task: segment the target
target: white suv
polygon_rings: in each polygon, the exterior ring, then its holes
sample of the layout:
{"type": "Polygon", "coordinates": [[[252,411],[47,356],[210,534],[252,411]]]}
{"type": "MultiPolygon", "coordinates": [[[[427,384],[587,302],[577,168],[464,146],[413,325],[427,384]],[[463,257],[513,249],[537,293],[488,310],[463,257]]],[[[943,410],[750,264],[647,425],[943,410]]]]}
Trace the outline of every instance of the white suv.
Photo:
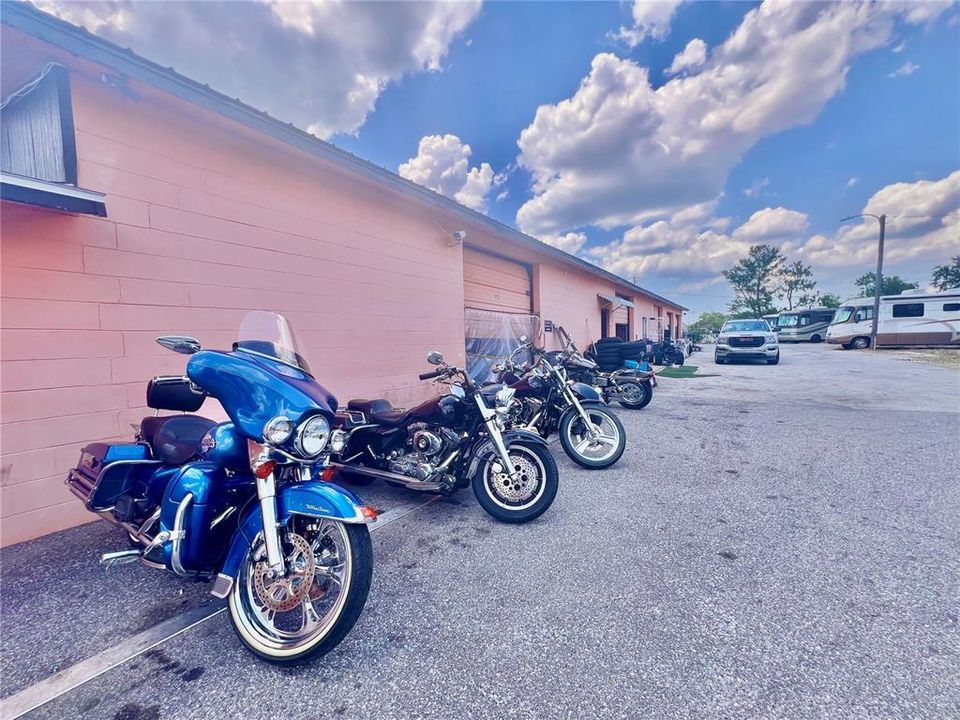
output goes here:
{"type": "Polygon", "coordinates": [[[714,359],[718,365],[734,359],[762,359],[773,366],[779,362],[780,354],[777,336],[764,319],[743,319],[741,320],[730,320],[724,323],[717,340],[714,359]]]}

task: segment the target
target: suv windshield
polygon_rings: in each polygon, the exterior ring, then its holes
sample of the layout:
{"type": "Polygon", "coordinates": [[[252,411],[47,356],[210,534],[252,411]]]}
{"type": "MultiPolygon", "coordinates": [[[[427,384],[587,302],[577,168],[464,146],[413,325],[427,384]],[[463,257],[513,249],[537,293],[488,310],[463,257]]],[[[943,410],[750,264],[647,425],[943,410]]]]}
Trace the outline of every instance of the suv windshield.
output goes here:
{"type": "Polygon", "coordinates": [[[735,321],[729,321],[724,324],[720,333],[739,332],[769,332],[770,329],[766,321],[760,320],[739,320],[735,321]]]}
{"type": "Polygon", "coordinates": [[[277,360],[311,374],[309,365],[301,350],[294,331],[284,316],[274,312],[260,310],[248,312],[241,322],[238,334],[238,340],[234,344],[234,349],[253,353],[277,360]]]}

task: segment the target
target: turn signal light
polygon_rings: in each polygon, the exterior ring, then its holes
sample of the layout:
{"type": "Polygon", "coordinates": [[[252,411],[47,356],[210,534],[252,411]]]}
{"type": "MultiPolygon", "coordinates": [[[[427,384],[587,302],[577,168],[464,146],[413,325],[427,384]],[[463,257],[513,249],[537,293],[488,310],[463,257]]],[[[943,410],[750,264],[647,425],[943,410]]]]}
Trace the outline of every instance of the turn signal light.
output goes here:
{"type": "Polygon", "coordinates": [[[370,521],[375,521],[378,516],[377,510],[373,506],[369,505],[365,505],[360,507],[360,512],[364,518],[370,521]]]}
{"type": "Polygon", "coordinates": [[[276,465],[276,461],[272,460],[268,460],[254,467],[254,473],[258,479],[264,479],[272,473],[276,465]]]}

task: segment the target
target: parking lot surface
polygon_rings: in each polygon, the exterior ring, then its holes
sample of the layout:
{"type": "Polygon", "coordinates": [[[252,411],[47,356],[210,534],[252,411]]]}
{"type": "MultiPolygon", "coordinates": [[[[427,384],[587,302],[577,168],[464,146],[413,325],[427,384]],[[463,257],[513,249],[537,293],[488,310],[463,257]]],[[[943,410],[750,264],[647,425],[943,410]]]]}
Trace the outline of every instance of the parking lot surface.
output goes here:
{"type": "MultiPolygon", "coordinates": [[[[220,717],[349,718],[687,718],[935,718],[960,717],[960,370],[909,363],[891,353],[845,352],[828,346],[784,346],[781,364],[713,365],[711,347],[691,358],[703,377],[661,380],[651,404],[641,412],[619,412],[629,435],[628,451],[613,469],[591,473],[572,464],[555,443],[562,483],[556,503],[539,521],[523,526],[498,525],[479,508],[469,490],[427,505],[374,532],[375,574],[368,604],[355,629],[335,651],[311,666],[278,670],[244,652],[223,613],[42,706],[27,717],[140,719],[220,717]]],[[[118,532],[102,522],[3,550],[3,697],[15,693],[172,615],[208,602],[207,588],[139,567],[99,568],[97,554],[124,547],[118,532]]],[[[419,500],[410,493],[377,485],[360,492],[383,509],[419,500]]]]}

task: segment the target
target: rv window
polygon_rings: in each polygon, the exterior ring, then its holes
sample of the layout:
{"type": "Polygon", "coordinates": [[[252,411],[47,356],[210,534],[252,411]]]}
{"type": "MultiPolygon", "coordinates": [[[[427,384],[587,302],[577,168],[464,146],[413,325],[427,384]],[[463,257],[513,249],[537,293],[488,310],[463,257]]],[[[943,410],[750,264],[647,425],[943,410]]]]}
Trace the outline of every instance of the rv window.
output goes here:
{"type": "Polygon", "coordinates": [[[923,317],[924,313],[924,307],[923,303],[916,303],[902,304],[895,304],[892,309],[892,314],[894,318],[904,318],[923,317]]]}
{"type": "Polygon", "coordinates": [[[960,311],[960,303],[945,303],[943,306],[943,311],[948,312],[953,312],[960,311]]]}
{"type": "Polygon", "coordinates": [[[844,323],[848,321],[853,313],[853,308],[849,307],[842,307],[837,310],[833,318],[833,323],[844,323]]]}
{"type": "Polygon", "coordinates": [[[854,322],[861,322],[867,320],[871,320],[873,317],[873,307],[865,307],[857,310],[855,315],[854,322]]]}

